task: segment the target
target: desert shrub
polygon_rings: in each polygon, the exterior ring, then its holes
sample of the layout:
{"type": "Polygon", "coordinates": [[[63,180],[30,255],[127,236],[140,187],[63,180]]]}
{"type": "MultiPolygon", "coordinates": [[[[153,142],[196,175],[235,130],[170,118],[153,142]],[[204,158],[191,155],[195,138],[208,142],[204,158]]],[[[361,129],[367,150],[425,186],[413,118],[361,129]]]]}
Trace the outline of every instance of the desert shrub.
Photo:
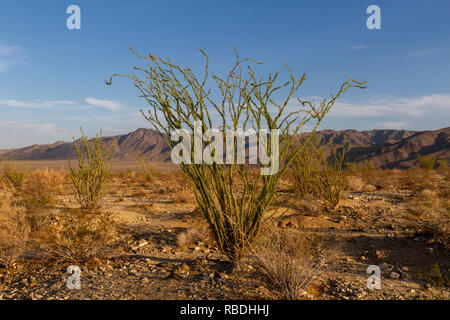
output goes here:
{"type": "Polygon", "coordinates": [[[410,168],[405,170],[401,170],[399,177],[399,181],[400,187],[405,187],[415,191],[419,191],[425,189],[429,189],[433,190],[437,188],[441,183],[439,177],[434,170],[430,170],[418,168],[410,168]]]}
{"type": "MultiPolygon", "coordinates": [[[[316,191],[317,178],[323,164],[321,162],[322,158],[320,154],[323,150],[323,147],[318,144],[315,137],[314,137],[305,144],[304,150],[295,159],[293,163],[293,169],[292,176],[294,183],[296,193],[301,197],[304,197],[308,195],[314,195],[316,191]]],[[[293,144],[293,152],[300,148],[299,143],[293,144]]]]}
{"type": "MultiPolygon", "coordinates": [[[[293,162],[294,172],[294,179],[296,188],[302,196],[308,193],[313,194],[322,200],[325,208],[333,209],[339,204],[346,185],[346,179],[348,171],[344,169],[345,148],[340,153],[331,145],[331,155],[327,157],[324,150],[325,147],[320,144],[314,135],[305,145],[304,149],[293,162]]],[[[294,151],[298,148],[294,145],[294,151]]]]}
{"type": "Polygon", "coordinates": [[[357,164],[357,166],[356,166],[359,171],[371,171],[375,169],[375,165],[372,160],[365,160],[357,164]]]}
{"type": "Polygon", "coordinates": [[[3,166],[3,171],[9,182],[18,190],[22,187],[26,179],[28,169],[23,164],[16,162],[12,162],[14,163],[8,163],[3,166]]]}
{"type": "Polygon", "coordinates": [[[322,265],[323,259],[319,247],[316,243],[298,232],[285,230],[281,232],[274,229],[268,233],[250,258],[250,265],[253,267],[255,275],[260,279],[271,289],[277,291],[282,299],[291,300],[296,300],[301,298],[303,292],[306,291],[311,283],[318,274],[322,265]]]}
{"type": "Polygon", "coordinates": [[[421,168],[424,169],[430,170],[434,168],[435,165],[437,160],[436,156],[431,156],[419,155],[418,154],[417,159],[421,168]]]}
{"type": "Polygon", "coordinates": [[[45,209],[54,204],[54,200],[53,196],[49,190],[49,185],[44,183],[39,180],[31,180],[29,184],[21,190],[21,201],[26,211],[26,216],[30,224],[33,231],[36,231],[40,226],[40,222],[39,216],[43,211],[45,209]]]}
{"type": "Polygon", "coordinates": [[[0,264],[9,269],[13,263],[27,250],[31,230],[24,211],[18,208],[14,208],[8,205],[2,204],[0,211],[0,264]]]}
{"type": "MultiPolygon", "coordinates": [[[[187,149],[183,155],[184,160],[178,165],[191,184],[200,209],[208,222],[220,249],[233,261],[238,261],[248,247],[258,236],[265,219],[267,210],[275,195],[279,182],[294,159],[301,151],[289,152],[293,139],[304,125],[309,122],[315,131],[340,95],[352,87],[364,88],[364,84],[351,79],[342,84],[337,94],[317,103],[294,98],[306,76],[296,77],[288,66],[289,79],[282,84],[278,83],[278,73],[272,74],[265,78],[257,76],[253,59],[241,59],[236,51],[236,62],[231,70],[223,77],[209,71],[209,57],[202,51],[206,61],[204,75],[197,77],[190,68],[174,64],[170,59],[165,59],[148,54],[144,56],[137,53],[131,48],[132,53],[146,61],[145,69],[136,67],[137,72],[142,72],[142,79],[137,74],[121,75],[114,75],[110,78],[121,76],[130,78],[152,110],[142,114],[160,134],[172,151],[181,142],[170,139],[174,133],[190,134],[197,132],[210,138],[202,142],[201,149],[210,144],[210,156],[214,159],[213,163],[195,161],[199,153],[187,149]],[[238,131],[245,132],[250,129],[254,129],[260,149],[265,149],[265,154],[271,158],[278,154],[279,158],[257,166],[263,173],[253,178],[242,164],[236,164],[241,141],[233,134],[238,131]],[[215,124],[220,126],[224,141],[230,142],[231,148],[227,148],[228,159],[233,159],[227,165],[223,165],[223,155],[214,148],[213,138],[216,132],[215,124]],[[265,131],[263,141],[260,130],[265,129],[271,134],[268,140],[265,131]],[[277,132],[282,139],[281,144],[277,137],[277,132]],[[297,107],[292,106],[293,101],[297,102],[297,107]],[[214,83],[214,88],[210,88],[210,83],[214,83]]],[[[192,137],[185,137],[186,141],[192,137]]]]}
{"type": "Polygon", "coordinates": [[[117,224],[110,218],[103,214],[94,214],[83,211],[77,211],[66,214],[52,217],[41,230],[38,238],[38,242],[40,246],[49,256],[60,260],[69,261],[80,263],[86,263],[95,258],[100,259],[111,256],[116,252],[125,234],[121,232],[117,224]]]}
{"type": "Polygon", "coordinates": [[[417,226],[416,234],[427,237],[434,242],[440,244],[447,249],[450,248],[450,212],[448,209],[448,199],[440,197],[439,190],[423,189],[423,190],[416,192],[407,206],[408,212],[423,222],[417,226]]]}
{"type": "Polygon", "coordinates": [[[36,170],[30,173],[28,178],[20,193],[21,201],[26,209],[27,213],[33,215],[41,212],[54,204],[56,195],[62,194],[64,190],[65,175],[56,171],[45,169],[47,170],[36,170]]]}
{"type": "Polygon", "coordinates": [[[444,171],[448,169],[448,165],[447,160],[444,159],[440,159],[436,161],[438,162],[439,169],[444,171]]]}
{"type": "Polygon", "coordinates": [[[155,176],[156,172],[156,171],[149,161],[145,156],[139,156],[138,159],[139,164],[143,175],[146,181],[148,182],[152,182],[155,176]]]}
{"type": "Polygon", "coordinates": [[[45,169],[46,170],[36,170],[29,173],[27,181],[19,192],[19,203],[25,208],[26,216],[33,232],[37,232],[44,222],[40,215],[46,210],[54,206],[56,202],[56,196],[63,194],[65,190],[64,185],[66,182],[66,175],[57,171],[45,169]]]}
{"type": "Polygon", "coordinates": [[[46,186],[48,192],[54,195],[61,195],[65,194],[66,190],[66,184],[69,183],[67,174],[63,173],[62,170],[58,171],[51,169],[45,168],[47,169],[40,169],[30,172],[28,182],[35,181],[35,180],[39,181],[46,186]]]}
{"type": "Polygon", "coordinates": [[[343,169],[344,150],[340,153],[333,152],[333,153],[329,159],[322,158],[322,165],[321,170],[319,170],[315,186],[316,190],[316,193],[323,202],[325,207],[329,209],[333,209],[337,207],[343,195],[343,193],[346,187],[346,181],[347,171],[343,169]]]}
{"type": "Polygon", "coordinates": [[[435,242],[442,245],[445,249],[450,249],[450,232],[449,215],[441,211],[437,210],[433,210],[428,216],[429,219],[425,221],[424,225],[418,233],[428,237],[435,242]]]}
{"type": "Polygon", "coordinates": [[[428,271],[420,271],[417,273],[417,277],[422,280],[429,284],[439,287],[450,287],[450,279],[449,275],[444,272],[442,272],[438,262],[436,262],[436,263],[432,265],[428,271]]]}
{"type": "Polygon", "coordinates": [[[448,170],[443,172],[444,177],[443,181],[439,184],[437,190],[438,196],[441,202],[443,207],[446,211],[449,216],[450,216],[450,170],[449,172],[448,170]]]}
{"type": "Polygon", "coordinates": [[[74,167],[69,160],[70,177],[72,182],[72,187],[78,201],[82,209],[94,211],[98,209],[98,205],[104,191],[110,172],[112,161],[114,145],[107,146],[103,140],[101,131],[94,139],[89,140],[81,129],[81,139],[75,143],[78,162],[78,166],[74,167]]]}

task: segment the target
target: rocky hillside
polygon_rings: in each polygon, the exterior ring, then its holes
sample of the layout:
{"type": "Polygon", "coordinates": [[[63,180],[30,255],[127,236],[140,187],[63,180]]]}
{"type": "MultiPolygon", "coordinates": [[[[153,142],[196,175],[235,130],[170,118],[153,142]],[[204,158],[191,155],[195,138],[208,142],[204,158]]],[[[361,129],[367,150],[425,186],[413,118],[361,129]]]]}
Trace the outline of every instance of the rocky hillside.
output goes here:
{"type": "MultiPolygon", "coordinates": [[[[333,142],[338,148],[346,144],[348,145],[348,155],[350,160],[357,162],[368,160],[373,162],[375,166],[386,168],[408,168],[416,165],[417,154],[426,155],[434,155],[440,158],[450,160],[450,127],[432,131],[382,130],[369,130],[365,131],[347,130],[336,131],[332,130],[323,130],[317,133],[320,143],[333,142]]],[[[157,132],[151,129],[145,129],[141,128],[128,134],[103,138],[108,143],[116,143],[115,157],[124,159],[129,158],[134,158],[139,155],[144,155],[154,161],[170,161],[169,149],[157,132]]],[[[0,150],[0,158],[7,160],[56,160],[71,159],[75,157],[75,152],[73,143],[59,141],[49,145],[34,145],[20,149],[0,150]]]]}

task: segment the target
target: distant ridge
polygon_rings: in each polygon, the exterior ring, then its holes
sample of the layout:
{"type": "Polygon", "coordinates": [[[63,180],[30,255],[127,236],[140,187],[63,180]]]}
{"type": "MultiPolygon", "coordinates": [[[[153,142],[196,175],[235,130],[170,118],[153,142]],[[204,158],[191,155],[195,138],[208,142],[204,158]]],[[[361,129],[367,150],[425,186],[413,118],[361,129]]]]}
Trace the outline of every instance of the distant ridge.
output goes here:
{"type": "MultiPolygon", "coordinates": [[[[417,155],[434,155],[450,162],[450,126],[439,130],[425,131],[391,130],[367,130],[363,131],[351,130],[322,130],[317,133],[318,139],[323,143],[331,141],[338,147],[342,147],[347,141],[349,159],[356,162],[368,160],[373,162],[375,166],[385,168],[408,168],[417,165],[417,155]]],[[[144,155],[153,161],[163,162],[170,161],[169,149],[160,136],[155,130],[141,128],[127,134],[103,138],[108,144],[116,142],[117,146],[115,153],[115,158],[129,159],[144,155]]],[[[59,141],[53,144],[41,145],[36,144],[28,147],[15,149],[0,150],[0,158],[7,160],[62,160],[75,158],[75,151],[73,143],[59,141]]]]}

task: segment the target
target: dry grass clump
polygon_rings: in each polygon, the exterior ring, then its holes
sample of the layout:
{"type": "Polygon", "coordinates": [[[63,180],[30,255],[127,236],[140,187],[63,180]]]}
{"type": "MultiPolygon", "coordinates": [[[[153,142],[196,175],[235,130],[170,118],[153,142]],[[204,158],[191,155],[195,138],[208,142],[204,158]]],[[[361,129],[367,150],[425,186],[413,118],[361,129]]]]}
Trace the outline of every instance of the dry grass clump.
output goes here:
{"type": "Polygon", "coordinates": [[[438,200],[436,191],[428,189],[424,189],[419,192],[420,197],[424,199],[429,201],[432,200],[438,200]]]}
{"type": "Polygon", "coordinates": [[[6,204],[2,203],[0,207],[0,265],[8,269],[14,264],[17,260],[27,249],[31,230],[24,211],[18,208],[14,208],[6,204]]]}
{"type": "Polygon", "coordinates": [[[148,195],[148,191],[146,189],[142,188],[135,190],[132,194],[131,192],[131,196],[135,198],[142,198],[148,195]]]}
{"type": "Polygon", "coordinates": [[[445,249],[450,249],[450,222],[449,217],[446,218],[437,212],[436,211],[431,214],[430,220],[426,221],[424,225],[416,234],[429,237],[431,241],[441,244],[445,249]]]}
{"type": "Polygon", "coordinates": [[[434,241],[441,244],[445,247],[450,249],[450,213],[448,205],[449,199],[440,197],[438,191],[426,189],[421,191],[421,196],[424,200],[425,204],[429,209],[428,217],[428,221],[423,229],[423,232],[431,236],[434,241]]]}
{"type": "Polygon", "coordinates": [[[434,170],[428,170],[413,168],[409,169],[403,170],[399,173],[399,187],[406,188],[415,191],[419,191],[425,189],[436,189],[441,183],[438,173],[434,170]]]}
{"type": "Polygon", "coordinates": [[[424,189],[420,191],[417,191],[412,195],[411,200],[408,204],[407,207],[410,212],[423,219],[429,217],[433,216],[435,211],[439,211],[441,208],[441,203],[436,191],[428,189],[424,189]]]}
{"type": "Polygon", "coordinates": [[[0,174],[0,190],[8,190],[10,186],[9,180],[7,178],[4,174],[0,174]]]}
{"type": "Polygon", "coordinates": [[[314,199],[303,199],[299,201],[298,201],[295,206],[296,210],[310,216],[317,216],[321,213],[323,208],[321,204],[320,200],[314,199]]]}
{"type": "Polygon", "coordinates": [[[370,169],[366,167],[360,169],[358,168],[351,173],[360,178],[365,182],[365,186],[360,190],[363,191],[370,192],[379,189],[386,189],[384,190],[396,188],[397,182],[397,176],[391,173],[391,170],[377,169],[370,169]]]}
{"type": "Polygon", "coordinates": [[[315,243],[298,232],[285,230],[281,232],[274,229],[268,233],[251,258],[250,263],[254,270],[255,275],[259,278],[271,289],[277,291],[282,299],[291,300],[296,300],[301,298],[304,291],[306,291],[311,283],[318,274],[322,265],[323,259],[320,252],[320,248],[315,243]]]}
{"type": "Polygon", "coordinates": [[[177,192],[176,190],[177,196],[177,201],[181,203],[188,203],[195,200],[195,196],[193,190],[188,186],[183,186],[185,187],[181,187],[177,192]]]}
{"type": "Polygon", "coordinates": [[[39,180],[42,184],[47,185],[47,189],[54,195],[61,195],[65,194],[66,190],[66,184],[70,183],[69,178],[65,173],[51,169],[45,168],[47,169],[40,169],[32,171],[29,175],[28,182],[39,180]]]}
{"type": "Polygon", "coordinates": [[[11,184],[13,185],[16,190],[20,190],[24,183],[26,179],[28,170],[24,165],[18,162],[11,162],[13,163],[8,163],[4,164],[3,168],[3,172],[6,177],[11,184]]]}
{"type": "Polygon", "coordinates": [[[180,247],[185,247],[193,245],[197,245],[199,243],[213,243],[214,237],[210,229],[206,227],[194,228],[190,228],[184,231],[177,235],[177,245],[180,247]]]}
{"type": "Polygon", "coordinates": [[[354,175],[347,177],[347,185],[349,189],[349,190],[354,191],[362,191],[362,190],[366,184],[362,178],[357,176],[352,176],[354,175]]]}
{"type": "Polygon", "coordinates": [[[39,217],[40,214],[54,205],[56,201],[55,200],[56,195],[61,195],[64,191],[64,184],[66,181],[66,176],[62,173],[47,169],[45,170],[37,170],[30,173],[26,182],[22,187],[19,193],[20,199],[19,203],[25,207],[27,218],[29,221],[33,231],[37,231],[39,228],[42,221],[39,217]]]}
{"type": "Polygon", "coordinates": [[[450,248],[450,213],[448,204],[449,200],[440,196],[439,190],[424,189],[417,192],[413,195],[412,201],[408,204],[407,209],[415,218],[422,221],[422,225],[418,227],[417,234],[429,237],[433,241],[442,244],[445,248],[450,248]]]}
{"type": "Polygon", "coordinates": [[[75,211],[64,215],[51,217],[47,224],[41,230],[38,241],[40,246],[49,256],[57,259],[70,261],[80,263],[86,263],[95,258],[99,259],[107,257],[117,251],[118,244],[120,243],[124,236],[120,231],[118,225],[106,215],[102,214],[93,214],[75,211]]]}

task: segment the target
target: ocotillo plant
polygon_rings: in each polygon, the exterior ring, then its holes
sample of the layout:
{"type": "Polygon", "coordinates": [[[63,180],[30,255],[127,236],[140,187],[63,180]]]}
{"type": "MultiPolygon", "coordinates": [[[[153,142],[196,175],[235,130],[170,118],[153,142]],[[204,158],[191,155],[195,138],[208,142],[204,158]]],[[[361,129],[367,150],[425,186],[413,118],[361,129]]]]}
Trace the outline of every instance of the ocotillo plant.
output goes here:
{"type": "MultiPolygon", "coordinates": [[[[316,137],[312,136],[304,146],[303,151],[294,159],[293,164],[292,179],[293,177],[295,191],[298,196],[303,197],[310,195],[314,195],[316,191],[316,183],[321,167],[321,159],[320,153],[323,153],[323,147],[316,143],[316,137]]],[[[304,144],[301,140],[299,141],[295,141],[292,147],[292,152],[296,152],[296,150],[304,144]]]]}
{"type": "Polygon", "coordinates": [[[93,211],[97,210],[99,201],[101,198],[103,190],[109,177],[113,155],[114,145],[106,146],[103,140],[102,131],[94,138],[89,140],[86,136],[81,128],[81,137],[78,141],[74,141],[77,155],[78,166],[73,166],[69,160],[70,177],[72,182],[72,186],[78,201],[82,209],[93,211]]]}
{"type": "MultiPolygon", "coordinates": [[[[331,210],[336,208],[342,196],[348,171],[344,169],[344,163],[346,151],[345,145],[339,152],[331,142],[325,146],[320,144],[315,135],[312,135],[307,143],[304,145],[303,152],[299,154],[293,162],[293,176],[296,190],[300,197],[304,197],[308,193],[316,196],[322,200],[324,207],[331,210]],[[332,149],[328,157],[325,152],[325,147],[332,149]]],[[[297,142],[293,145],[292,152],[296,152],[298,144],[302,145],[302,142],[297,142]]]]}
{"type": "MultiPolygon", "coordinates": [[[[246,171],[244,164],[231,161],[221,165],[222,155],[214,155],[218,161],[211,163],[181,163],[180,168],[192,185],[199,207],[206,218],[222,251],[233,261],[237,262],[248,247],[259,236],[264,220],[272,215],[268,211],[279,181],[302,148],[293,153],[288,152],[293,138],[307,122],[314,121],[313,133],[340,95],[352,87],[364,88],[364,83],[350,79],[343,83],[337,93],[317,104],[293,96],[307,78],[303,74],[298,80],[286,64],[289,78],[286,82],[278,84],[279,73],[271,74],[264,79],[257,76],[255,65],[260,63],[250,58],[241,59],[236,51],[236,62],[225,78],[209,72],[209,58],[204,51],[200,50],[205,58],[205,74],[198,78],[189,67],[183,67],[151,54],[141,55],[131,48],[133,54],[145,60],[147,64],[146,68],[134,67],[143,77],[133,74],[122,75],[118,74],[113,75],[107,84],[111,84],[112,78],[119,76],[131,78],[141,97],[152,107],[148,112],[141,112],[154,128],[159,131],[165,141],[172,150],[180,142],[169,139],[174,132],[185,129],[195,132],[198,126],[202,134],[207,135],[217,127],[222,128],[224,140],[231,139],[231,160],[238,157],[238,142],[231,132],[252,129],[256,132],[259,145],[263,145],[268,156],[278,153],[279,170],[272,174],[253,176],[246,171]],[[279,150],[272,140],[263,140],[259,129],[277,130],[282,138],[279,150]],[[214,83],[214,90],[208,85],[214,83]]],[[[197,155],[191,148],[190,158],[195,160],[197,155]]],[[[213,143],[211,139],[203,143],[202,147],[213,143]]],[[[259,164],[261,170],[269,166],[259,164]]]]}
{"type": "Polygon", "coordinates": [[[149,161],[145,156],[142,155],[137,158],[142,171],[142,173],[145,178],[147,182],[151,182],[154,178],[155,174],[155,170],[154,169],[151,165],[149,161]]]}
{"type": "Polygon", "coordinates": [[[331,210],[335,209],[338,205],[342,197],[345,188],[348,171],[344,169],[344,160],[347,159],[345,155],[346,151],[345,145],[340,151],[333,147],[331,154],[327,159],[322,149],[319,153],[321,166],[315,181],[315,185],[316,193],[323,202],[323,205],[326,209],[331,210]]]}

